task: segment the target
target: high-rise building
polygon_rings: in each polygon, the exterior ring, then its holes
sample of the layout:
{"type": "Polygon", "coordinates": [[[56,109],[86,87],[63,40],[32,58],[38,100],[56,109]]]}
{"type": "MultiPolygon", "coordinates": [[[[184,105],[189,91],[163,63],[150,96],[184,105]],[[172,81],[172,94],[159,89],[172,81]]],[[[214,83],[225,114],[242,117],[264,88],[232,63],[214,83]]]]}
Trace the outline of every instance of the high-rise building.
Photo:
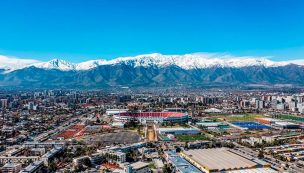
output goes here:
{"type": "Polygon", "coordinates": [[[1,107],[3,108],[7,108],[8,106],[8,99],[1,99],[1,107]]]}
{"type": "Polygon", "coordinates": [[[263,109],[265,105],[265,102],[262,100],[256,100],[256,109],[263,109]]]}
{"type": "Polygon", "coordinates": [[[240,105],[243,109],[245,107],[249,107],[250,105],[250,101],[246,100],[242,100],[241,102],[240,100],[240,105]]]}

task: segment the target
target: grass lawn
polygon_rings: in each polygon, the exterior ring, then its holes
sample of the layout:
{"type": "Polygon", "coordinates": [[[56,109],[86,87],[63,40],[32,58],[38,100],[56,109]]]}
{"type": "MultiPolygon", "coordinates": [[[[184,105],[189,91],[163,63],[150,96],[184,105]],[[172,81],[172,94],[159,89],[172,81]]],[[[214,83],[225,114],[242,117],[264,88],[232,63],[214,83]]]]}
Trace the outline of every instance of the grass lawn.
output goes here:
{"type": "Polygon", "coordinates": [[[202,140],[206,140],[209,138],[203,135],[176,135],[177,140],[182,141],[189,141],[202,140]]]}
{"type": "Polygon", "coordinates": [[[167,124],[163,123],[165,124],[161,124],[160,127],[162,127],[166,128],[166,127],[170,128],[174,128],[185,127],[190,127],[186,124],[182,124],[182,125],[177,123],[173,124],[172,123],[172,127],[169,123],[167,124]]]}
{"type": "Polygon", "coordinates": [[[244,122],[249,121],[255,121],[256,118],[260,118],[264,117],[263,115],[255,114],[246,114],[244,115],[234,115],[224,116],[218,117],[222,120],[226,119],[224,120],[229,121],[240,121],[244,122]]]}
{"type": "Polygon", "coordinates": [[[304,122],[304,117],[289,115],[278,115],[277,117],[278,119],[287,120],[292,120],[302,122],[304,122]]]}
{"type": "Polygon", "coordinates": [[[151,169],[155,169],[156,168],[153,162],[151,163],[149,163],[148,167],[151,169]]]}
{"type": "Polygon", "coordinates": [[[168,136],[160,135],[159,135],[159,138],[164,141],[170,141],[172,140],[167,137],[168,136]]]}

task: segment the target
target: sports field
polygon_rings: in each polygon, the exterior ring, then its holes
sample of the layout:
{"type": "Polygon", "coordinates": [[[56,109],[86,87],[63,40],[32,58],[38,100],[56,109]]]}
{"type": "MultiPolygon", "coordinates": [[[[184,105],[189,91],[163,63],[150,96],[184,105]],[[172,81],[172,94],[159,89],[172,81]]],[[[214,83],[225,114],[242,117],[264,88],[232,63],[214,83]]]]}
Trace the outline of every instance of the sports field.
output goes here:
{"type": "Polygon", "coordinates": [[[233,122],[231,123],[242,128],[247,129],[267,129],[271,128],[271,127],[257,123],[258,122],[233,122]]]}
{"type": "Polygon", "coordinates": [[[292,120],[302,122],[304,122],[304,117],[289,115],[276,115],[275,119],[276,118],[284,120],[292,120]]]}
{"type": "Polygon", "coordinates": [[[255,114],[242,114],[240,115],[232,115],[224,116],[220,116],[219,119],[229,121],[247,122],[255,121],[256,118],[260,118],[264,117],[263,115],[255,114]]]}

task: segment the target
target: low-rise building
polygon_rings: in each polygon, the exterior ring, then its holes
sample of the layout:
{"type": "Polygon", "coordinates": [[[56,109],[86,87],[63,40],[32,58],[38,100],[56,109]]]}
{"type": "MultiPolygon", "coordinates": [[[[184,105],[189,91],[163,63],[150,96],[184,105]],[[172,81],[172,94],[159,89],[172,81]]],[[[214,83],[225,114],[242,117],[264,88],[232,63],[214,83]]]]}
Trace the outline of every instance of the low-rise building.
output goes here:
{"type": "Polygon", "coordinates": [[[1,173],[19,173],[19,171],[20,171],[22,167],[21,164],[10,163],[6,163],[1,169],[1,173]]]}
{"type": "Polygon", "coordinates": [[[229,151],[229,149],[225,148],[215,148],[211,149],[203,149],[191,150],[183,151],[179,154],[202,171],[207,173],[218,172],[228,171],[239,170],[243,170],[252,169],[260,167],[268,167],[271,165],[261,165],[258,163],[253,161],[234,153],[229,151]]]}
{"type": "Polygon", "coordinates": [[[43,161],[36,161],[32,163],[25,168],[20,171],[19,173],[36,173],[40,171],[43,166],[43,161]]]}
{"type": "Polygon", "coordinates": [[[191,172],[192,173],[202,173],[202,171],[201,171],[186,160],[180,156],[174,151],[166,151],[165,154],[166,160],[173,165],[174,169],[174,172],[187,173],[191,172]]]}
{"type": "Polygon", "coordinates": [[[144,162],[138,161],[140,162],[131,163],[133,164],[127,165],[125,167],[125,172],[128,173],[149,173],[152,171],[149,168],[149,164],[144,162]]]}
{"type": "Polygon", "coordinates": [[[199,134],[200,132],[200,130],[193,128],[186,128],[180,127],[178,128],[160,128],[158,129],[158,133],[164,135],[170,134],[177,135],[192,135],[199,134]]]}

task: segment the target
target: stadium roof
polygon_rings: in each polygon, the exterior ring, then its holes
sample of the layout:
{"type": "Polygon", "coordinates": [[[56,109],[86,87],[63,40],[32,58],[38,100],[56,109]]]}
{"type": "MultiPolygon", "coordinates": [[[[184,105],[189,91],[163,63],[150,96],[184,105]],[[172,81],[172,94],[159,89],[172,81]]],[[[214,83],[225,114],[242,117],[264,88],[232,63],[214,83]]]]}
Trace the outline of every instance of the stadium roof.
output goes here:
{"type": "Polygon", "coordinates": [[[117,115],[124,116],[141,117],[181,117],[186,115],[185,113],[175,112],[134,112],[136,113],[128,112],[123,112],[125,113],[121,113],[117,115]]]}

